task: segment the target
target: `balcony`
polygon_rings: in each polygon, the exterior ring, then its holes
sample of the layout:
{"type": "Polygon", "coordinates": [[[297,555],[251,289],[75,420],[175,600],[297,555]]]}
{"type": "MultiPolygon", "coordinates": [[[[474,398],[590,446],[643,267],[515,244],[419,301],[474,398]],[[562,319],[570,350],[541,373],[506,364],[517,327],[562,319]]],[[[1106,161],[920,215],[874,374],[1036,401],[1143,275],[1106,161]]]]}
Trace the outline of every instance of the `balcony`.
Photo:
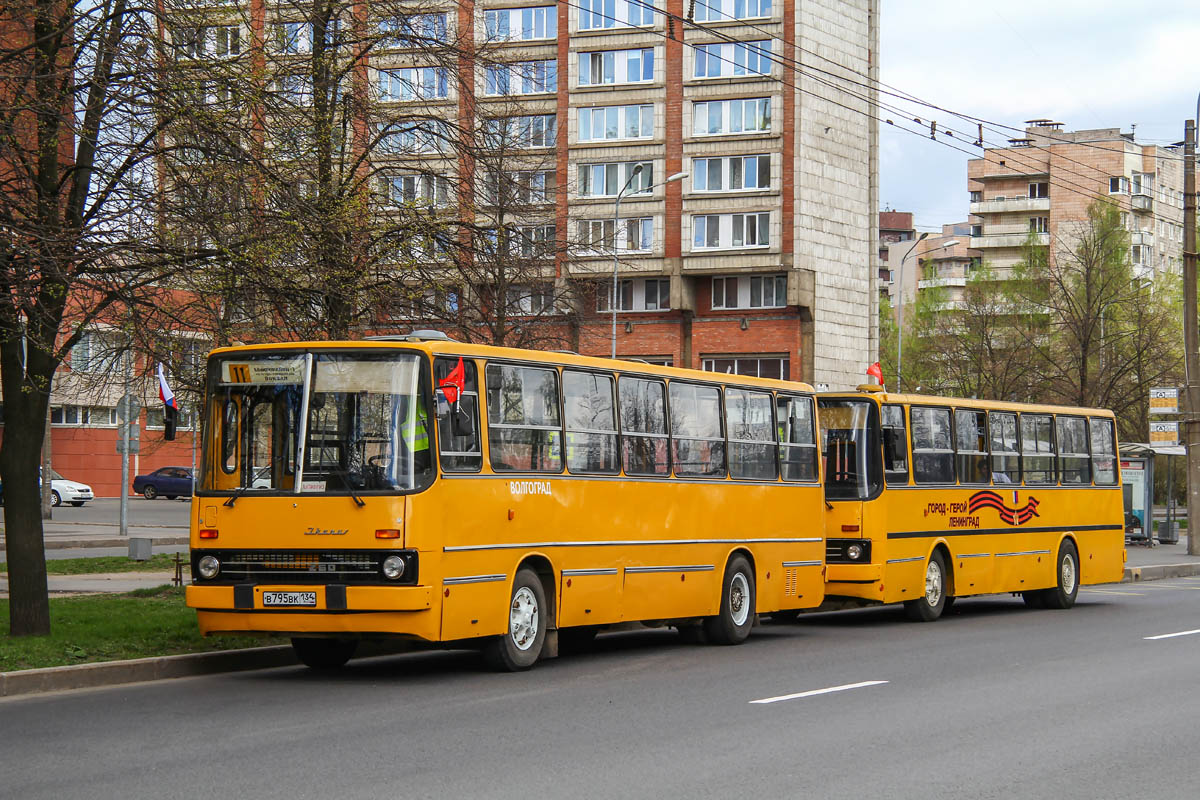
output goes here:
{"type": "MultiPolygon", "coordinates": [[[[1024,246],[1030,238],[1030,234],[1027,232],[1011,233],[987,234],[982,236],[971,236],[969,248],[976,249],[1005,248],[1016,248],[1024,246]]],[[[1040,233],[1033,236],[1033,243],[1037,245],[1048,246],[1050,242],[1050,233],[1040,233]]]]}
{"type": "Polygon", "coordinates": [[[1139,231],[1131,233],[1130,238],[1130,244],[1150,247],[1154,247],[1154,233],[1147,231],[1139,231]]]}
{"type": "Polygon", "coordinates": [[[1153,212],[1153,199],[1151,195],[1147,194],[1133,194],[1130,199],[1131,201],[1131,206],[1134,211],[1149,212],[1153,212]]]}
{"type": "Polygon", "coordinates": [[[1042,198],[1013,197],[1014,198],[995,199],[971,203],[969,213],[973,215],[1003,213],[1029,212],[1050,211],[1050,198],[1042,198]]]}
{"type": "Polygon", "coordinates": [[[965,287],[967,282],[966,277],[941,277],[943,278],[925,279],[918,281],[918,289],[925,289],[951,287],[965,287]]]}

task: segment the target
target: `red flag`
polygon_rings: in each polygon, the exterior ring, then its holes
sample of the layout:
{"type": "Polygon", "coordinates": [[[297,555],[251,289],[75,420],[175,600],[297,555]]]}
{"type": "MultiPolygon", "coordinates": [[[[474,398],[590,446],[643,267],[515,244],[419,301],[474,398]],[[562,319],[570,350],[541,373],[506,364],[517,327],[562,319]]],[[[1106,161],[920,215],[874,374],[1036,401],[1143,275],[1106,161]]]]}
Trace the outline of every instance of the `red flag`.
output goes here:
{"type": "Polygon", "coordinates": [[[465,390],[465,370],[462,357],[460,357],[456,366],[450,372],[447,376],[439,381],[438,388],[442,390],[447,401],[452,404],[457,403],[460,393],[465,390]]]}
{"type": "Polygon", "coordinates": [[[877,361],[869,366],[866,371],[867,376],[875,379],[875,383],[880,386],[884,386],[881,364],[877,361]]]}

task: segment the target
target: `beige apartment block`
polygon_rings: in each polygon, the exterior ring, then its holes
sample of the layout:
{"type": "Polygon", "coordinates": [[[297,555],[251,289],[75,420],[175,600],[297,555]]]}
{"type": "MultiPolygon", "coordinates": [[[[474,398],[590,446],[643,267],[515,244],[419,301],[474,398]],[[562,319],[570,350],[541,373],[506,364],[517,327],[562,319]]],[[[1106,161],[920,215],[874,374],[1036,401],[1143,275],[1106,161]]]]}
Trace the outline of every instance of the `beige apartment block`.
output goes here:
{"type": "Polygon", "coordinates": [[[1022,259],[1022,249],[1032,232],[1038,244],[1050,245],[1051,258],[1070,244],[1087,218],[1087,208],[1097,197],[1111,200],[1120,208],[1122,221],[1130,234],[1130,260],[1138,277],[1180,273],[1182,262],[1183,218],[1183,155],[1181,147],[1142,144],[1118,128],[1064,131],[1061,123],[1031,119],[1022,136],[1010,140],[1010,147],[987,149],[983,157],[967,162],[972,232],[970,247],[1001,276],[1007,273],[1022,259]]]}

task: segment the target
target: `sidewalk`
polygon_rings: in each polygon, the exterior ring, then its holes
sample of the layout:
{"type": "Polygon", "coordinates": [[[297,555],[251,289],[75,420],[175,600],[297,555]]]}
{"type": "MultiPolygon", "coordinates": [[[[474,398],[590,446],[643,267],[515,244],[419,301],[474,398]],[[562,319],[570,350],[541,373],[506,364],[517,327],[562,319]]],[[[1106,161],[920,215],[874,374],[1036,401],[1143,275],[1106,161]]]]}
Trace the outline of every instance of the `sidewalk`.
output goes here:
{"type": "MultiPolygon", "coordinates": [[[[187,526],[151,525],[132,525],[128,527],[129,537],[122,537],[119,533],[119,526],[111,524],[50,521],[43,524],[43,534],[45,549],[123,547],[127,545],[129,538],[151,538],[154,547],[169,545],[187,545],[190,538],[187,526]]],[[[6,543],[3,526],[0,526],[0,551],[4,550],[6,543]]]]}
{"type": "MultiPolygon", "coordinates": [[[[140,572],[74,575],[51,575],[47,577],[48,590],[51,595],[66,594],[122,593],[140,589],[172,584],[174,579],[174,571],[166,572],[140,572]]],[[[0,575],[0,597],[6,597],[8,590],[7,575],[0,575]]],[[[185,584],[191,581],[186,559],[182,577],[185,584]]]]}

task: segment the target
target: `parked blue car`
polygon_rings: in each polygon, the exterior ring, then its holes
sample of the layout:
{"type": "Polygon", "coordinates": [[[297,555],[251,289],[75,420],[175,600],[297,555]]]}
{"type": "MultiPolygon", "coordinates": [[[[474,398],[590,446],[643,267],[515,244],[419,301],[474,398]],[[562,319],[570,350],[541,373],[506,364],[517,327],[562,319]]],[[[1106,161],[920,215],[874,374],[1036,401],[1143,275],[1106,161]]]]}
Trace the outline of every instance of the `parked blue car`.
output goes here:
{"type": "Polygon", "coordinates": [[[180,467],[170,466],[161,468],[149,474],[136,476],[133,482],[133,489],[135,493],[140,493],[147,499],[154,499],[159,496],[163,496],[170,500],[181,496],[190,497],[192,493],[192,470],[188,467],[180,467]]]}

